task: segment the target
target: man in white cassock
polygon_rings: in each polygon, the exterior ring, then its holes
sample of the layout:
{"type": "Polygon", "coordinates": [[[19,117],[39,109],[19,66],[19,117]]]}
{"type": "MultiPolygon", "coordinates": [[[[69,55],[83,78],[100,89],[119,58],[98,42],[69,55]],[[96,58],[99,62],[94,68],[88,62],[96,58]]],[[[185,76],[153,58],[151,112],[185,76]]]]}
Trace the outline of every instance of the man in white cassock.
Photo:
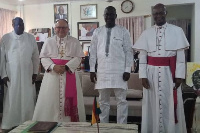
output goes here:
{"type": "Polygon", "coordinates": [[[81,57],[85,57],[83,51],[79,41],[73,37],[68,36],[69,29],[67,20],[60,19],[55,25],[55,29],[56,35],[46,40],[43,46],[40,54],[41,62],[44,67],[46,71],[43,78],[35,109],[34,113],[33,120],[40,121],[71,122],[86,121],[85,115],[85,111],[82,91],[78,74],[76,70],[80,64],[81,60],[81,57]]]}
{"type": "Polygon", "coordinates": [[[98,28],[94,32],[91,43],[90,62],[90,74],[91,82],[95,82],[95,89],[98,89],[99,93],[99,102],[101,111],[100,118],[100,123],[109,123],[110,98],[111,90],[114,91],[117,103],[117,123],[127,123],[128,105],[126,99],[127,91],[128,87],[127,86],[127,82],[130,77],[131,66],[133,66],[133,54],[132,45],[129,33],[124,27],[115,24],[115,19],[117,18],[116,9],[110,5],[109,7],[105,8],[104,13],[104,17],[106,25],[98,28]],[[97,72],[96,76],[95,68],[96,60],[98,65],[97,72]]]}
{"type": "Polygon", "coordinates": [[[134,49],[140,51],[139,77],[142,79],[143,88],[142,114],[142,133],[186,133],[186,128],[184,110],[183,105],[181,85],[182,79],[185,79],[185,50],[190,46],[184,34],[183,30],[179,27],[166,23],[166,17],[167,13],[166,8],[163,4],[158,4],[154,6],[152,13],[155,23],[155,25],[148,29],[144,31],[140,37],[133,46],[134,49]]]}
{"type": "Polygon", "coordinates": [[[10,129],[21,124],[26,121],[32,119],[35,105],[35,99],[36,93],[34,83],[35,82],[39,67],[39,54],[37,44],[34,37],[30,34],[24,32],[24,23],[21,18],[17,17],[13,21],[12,25],[14,29],[14,31],[10,33],[6,34],[2,37],[0,45],[1,47],[1,76],[4,82],[5,86],[4,96],[3,113],[1,128],[5,130],[2,131],[6,132],[10,129]]]}

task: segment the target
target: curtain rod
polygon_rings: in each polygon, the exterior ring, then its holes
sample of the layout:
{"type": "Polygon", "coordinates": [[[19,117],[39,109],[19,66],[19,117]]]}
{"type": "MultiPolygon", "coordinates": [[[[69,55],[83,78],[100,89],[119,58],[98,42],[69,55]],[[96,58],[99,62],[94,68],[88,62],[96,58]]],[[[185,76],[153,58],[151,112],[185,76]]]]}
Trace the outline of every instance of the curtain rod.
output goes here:
{"type": "Polygon", "coordinates": [[[150,14],[148,15],[144,15],[144,19],[145,18],[153,16],[150,14]]]}

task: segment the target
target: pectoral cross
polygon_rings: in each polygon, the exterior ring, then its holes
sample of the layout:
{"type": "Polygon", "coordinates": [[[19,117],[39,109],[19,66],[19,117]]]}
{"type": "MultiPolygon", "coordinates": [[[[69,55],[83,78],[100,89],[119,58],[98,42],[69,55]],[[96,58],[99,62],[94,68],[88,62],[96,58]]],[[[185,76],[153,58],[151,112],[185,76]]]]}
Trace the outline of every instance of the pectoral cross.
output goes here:
{"type": "Polygon", "coordinates": [[[59,53],[61,55],[61,59],[65,53],[64,50],[63,46],[62,45],[61,50],[59,53]]]}

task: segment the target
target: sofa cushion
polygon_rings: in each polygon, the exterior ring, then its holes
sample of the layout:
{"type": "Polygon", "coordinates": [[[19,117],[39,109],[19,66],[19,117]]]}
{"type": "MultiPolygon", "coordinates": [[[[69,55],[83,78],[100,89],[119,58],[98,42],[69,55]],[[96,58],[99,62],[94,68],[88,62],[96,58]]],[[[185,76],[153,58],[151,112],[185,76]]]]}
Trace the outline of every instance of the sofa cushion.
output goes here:
{"type": "Polygon", "coordinates": [[[131,73],[130,78],[128,81],[128,88],[136,90],[142,90],[143,89],[142,84],[141,78],[140,80],[139,77],[139,73],[131,73]]]}
{"type": "Polygon", "coordinates": [[[89,75],[82,75],[81,81],[82,79],[82,86],[83,94],[84,98],[86,96],[92,97],[97,96],[98,98],[99,94],[97,89],[96,91],[95,88],[94,90],[95,84],[91,82],[90,77],[89,75]]]}
{"type": "Polygon", "coordinates": [[[127,94],[127,98],[142,98],[142,90],[128,89],[127,94]]]}

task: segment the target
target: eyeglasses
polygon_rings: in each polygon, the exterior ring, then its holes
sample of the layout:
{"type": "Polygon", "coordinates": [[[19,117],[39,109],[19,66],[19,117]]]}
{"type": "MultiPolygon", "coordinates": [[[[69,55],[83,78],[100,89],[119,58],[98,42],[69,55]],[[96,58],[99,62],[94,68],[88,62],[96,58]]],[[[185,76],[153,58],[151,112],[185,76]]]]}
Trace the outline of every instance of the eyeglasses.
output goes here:
{"type": "Polygon", "coordinates": [[[117,14],[113,13],[107,13],[103,15],[104,17],[111,16],[115,16],[117,14]]]}
{"type": "Polygon", "coordinates": [[[159,15],[164,16],[162,15],[166,15],[166,12],[164,11],[160,12],[153,12],[153,15],[158,16],[159,15]]]}
{"type": "Polygon", "coordinates": [[[68,27],[54,27],[60,30],[62,29],[63,30],[68,29],[68,27]]]}

